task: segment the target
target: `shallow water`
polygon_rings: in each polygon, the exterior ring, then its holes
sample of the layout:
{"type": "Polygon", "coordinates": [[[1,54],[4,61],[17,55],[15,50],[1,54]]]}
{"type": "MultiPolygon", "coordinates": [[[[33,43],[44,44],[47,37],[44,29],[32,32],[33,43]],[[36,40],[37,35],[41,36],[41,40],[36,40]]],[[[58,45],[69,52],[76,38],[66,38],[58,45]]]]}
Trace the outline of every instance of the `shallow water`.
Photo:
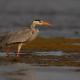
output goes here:
{"type": "Polygon", "coordinates": [[[48,55],[52,55],[61,56],[65,54],[63,51],[46,51],[42,52],[35,52],[31,54],[38,55],[46,55],[44,56],[48,55]]]}
{"type": "MultiPolygon", "coordinates": [[[[43,51],[45,52],[34,52],[30,54],[37,55],[55,55],[60,56],[64,54],[64,52],[60,51],[47,51],[49,52],[43,51]]],[[[0,52],[0,56],[6,56],[6,52],[0,52]]],[[[8,53],[11,55],[15,56],[16,53],[10,52],[12,53],[8,53]]],[[[26,53],[19,53],[22,54],[28,54],[26,53]]]]}
{"type": "MultiPolygon", "coordinates": [[[[5,64],[1,63],[0,68],[0,80],[80,80],[80,67],[65,67],[51,66],[41,66],[37,64],[38,65],[33,64],[19,63],[9,63],[5,64]]],[[[64,52],[60,51],[51,51],[49,52],[35,52],[32,54],[37,55],[55,55],[59,56],[64,55],[64,52]]],[[[4,53],[0,52],[0,56],[6,56],[6,53],[4,53]]],[[[12,56],[16,53],[9,53],[13,55],[12,56]]]]}
{"type": "Polygon", "coordinates": [[[76,67],[52,67],[54,66],[48,67],[43,67],[45,66],[42,67],[38,66],[34,66],[27,64],[21,63],[17,63],[15,64],[1,65],[0,68],[0,80],[80,80],[80,71],[77,70],[80,70],[80,68],[78,67],[74,68],[76,67]]]}

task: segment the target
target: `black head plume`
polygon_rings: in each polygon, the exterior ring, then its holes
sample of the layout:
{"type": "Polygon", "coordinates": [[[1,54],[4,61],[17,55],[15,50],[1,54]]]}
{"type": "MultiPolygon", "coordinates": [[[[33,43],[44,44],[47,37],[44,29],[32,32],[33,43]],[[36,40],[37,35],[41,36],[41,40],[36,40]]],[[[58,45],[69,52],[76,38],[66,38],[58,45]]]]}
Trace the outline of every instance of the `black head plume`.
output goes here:
{"type": "Polygon", "coordinates": [[[33,21],[42,21],[40,19],[36,19],[33,21]]]}

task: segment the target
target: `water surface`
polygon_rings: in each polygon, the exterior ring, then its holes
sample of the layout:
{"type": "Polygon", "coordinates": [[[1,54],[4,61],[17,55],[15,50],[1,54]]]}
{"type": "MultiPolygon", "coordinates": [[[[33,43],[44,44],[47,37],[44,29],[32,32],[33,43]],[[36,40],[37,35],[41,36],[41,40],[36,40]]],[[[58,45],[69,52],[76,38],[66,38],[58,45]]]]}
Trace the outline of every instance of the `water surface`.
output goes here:
{"type": "Polygon", "coordinates": [[[0,80],[80,80],[80,68],[78,67],[53,67],[55,66],[47,67],[33,66],[28,64],[22,63],[15,63],[17,64],[13,64],[1,65],[0,68],[0,80]]]}

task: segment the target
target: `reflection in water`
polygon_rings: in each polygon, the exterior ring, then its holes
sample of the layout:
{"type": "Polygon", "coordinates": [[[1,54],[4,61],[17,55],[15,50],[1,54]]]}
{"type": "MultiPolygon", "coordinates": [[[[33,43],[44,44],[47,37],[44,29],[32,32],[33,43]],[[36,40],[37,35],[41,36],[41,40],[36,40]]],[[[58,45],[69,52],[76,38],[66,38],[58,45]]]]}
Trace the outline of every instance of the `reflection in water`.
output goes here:
{"type": "Polygon", "coordinates": [[[35,74],[33,70],[34,69],[31,69],[29,65],[25,64],[21,63],[23,64],[18,63],[18,64],[7,65],[5,68],[5,66],[1,66],[0,69],[0,80],[27,80],[25,79],[30,80],[36,80],[35,74]]]}
{"type": "Polygon", "coordinates": [[[0,80],[80,80],[80,72],[79,71],[77,72],[76,70],[80,70],[79,66],[78,68],[72,67],[52,67],[54,66],[51,67],[47,66],[49,67],[32,66],[28,64],[21,63],[18,63],[14,64],[9,64],[5,66],[6,65],[1,65],[0,68],[0,80]]]}

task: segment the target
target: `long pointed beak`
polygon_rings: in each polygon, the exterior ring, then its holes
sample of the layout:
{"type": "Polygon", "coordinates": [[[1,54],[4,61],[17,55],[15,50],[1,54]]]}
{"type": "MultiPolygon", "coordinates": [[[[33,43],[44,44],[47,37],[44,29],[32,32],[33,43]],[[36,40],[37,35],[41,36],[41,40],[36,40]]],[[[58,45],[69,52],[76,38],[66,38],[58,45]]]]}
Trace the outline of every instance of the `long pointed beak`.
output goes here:
{"type": "Polygon", "coordinates": [[[47,22],[43,22],[43,25],[46,26],[51,26],[51,24],[47,22]]]}

